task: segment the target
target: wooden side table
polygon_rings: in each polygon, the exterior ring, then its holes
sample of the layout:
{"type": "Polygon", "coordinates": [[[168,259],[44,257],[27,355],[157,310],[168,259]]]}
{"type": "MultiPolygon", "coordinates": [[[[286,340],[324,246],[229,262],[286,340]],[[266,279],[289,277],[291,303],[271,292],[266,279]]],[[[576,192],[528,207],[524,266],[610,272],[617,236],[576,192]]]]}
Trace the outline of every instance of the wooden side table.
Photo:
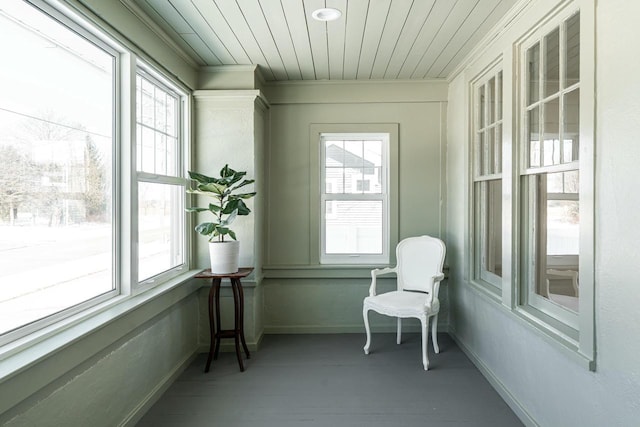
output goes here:
{"type": "Polygon", "coordinates": [[[211,341],[209,353],[204,372],[206,373],[209,371],[212,359],[217,359],[220,347],[220,338],[234,338],[237,358],[241,372],[244,368],[240,346],[241,342],[248,360],[251,357],[244,336],[244,298],[242,286],[240,279],[245,277],[253,271],[253,268],[240,268],[237,273],[223,274],[212,274],[210,269],[205,270],[195,276],[197,278],[205,278],[212,279],[208,302],[209,317],[211,341]],[[234,300],[234,329],[224,330],[221,329],[220,313],[220,287],[222,279],[230,279],[234,300]],[[215,322],[214,319],[214,300],[215,302],[215,322]]]}

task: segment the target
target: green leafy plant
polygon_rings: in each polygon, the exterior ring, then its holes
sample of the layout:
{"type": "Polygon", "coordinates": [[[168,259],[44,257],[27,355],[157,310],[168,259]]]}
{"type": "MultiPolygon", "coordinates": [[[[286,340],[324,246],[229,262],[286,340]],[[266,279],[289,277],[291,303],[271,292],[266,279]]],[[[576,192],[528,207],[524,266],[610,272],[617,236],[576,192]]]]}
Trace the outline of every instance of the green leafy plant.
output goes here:
{"type": "Polygon", "coordinates": [[[256,181],[252,179],[244,179],[247,172],[238,172],[226,165],[221,169],[219,178],[211,177],[195,172],[189,172],[189,176],[195,186],[187,190],[188,193],[210,197],[214,199],[207,207],[195,207],[187,208],[187,212],[201,212],[210,211],[214,217],[213,222],[203,222],[195,227],[195,231],[209,238],[209,242],[218,241],[222,242],[227,235],[236,241],[236,234],[228,226],[239,216],[246,216],[251,212],[243,200],[256,196],[256,192],[236,193],[239,189],[256,181]]]}

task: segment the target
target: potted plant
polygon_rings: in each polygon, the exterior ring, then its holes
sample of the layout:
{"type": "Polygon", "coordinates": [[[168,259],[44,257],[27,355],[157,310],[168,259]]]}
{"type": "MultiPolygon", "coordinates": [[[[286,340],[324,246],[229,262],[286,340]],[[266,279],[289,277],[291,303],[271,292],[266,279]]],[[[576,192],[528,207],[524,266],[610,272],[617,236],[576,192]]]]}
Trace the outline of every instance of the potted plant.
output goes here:
{"type": "Polygon", "coordinates": [[[188,189],[187,193],[210,197],[214,200],[206,207],[195,207],[187,208],[187,212],[212,212],[214,219],[209,222],[202,222],[195,227],[195,231],[209,238],[209,246],[212,274],[226,274],[238,272],[239,243],[236,239],[236,233],[229,227],[238,216],[247,216],[251,211],[243,201],[255,196],[257,192],[238,192],[238,190],[250,184],[254,183],[254,179],[244,179],[246,172],[238,172],[226,165],[221,169],[219,178],[211,177],[195,172],[189,172],[189,176],[195,186],[188,189]]]}

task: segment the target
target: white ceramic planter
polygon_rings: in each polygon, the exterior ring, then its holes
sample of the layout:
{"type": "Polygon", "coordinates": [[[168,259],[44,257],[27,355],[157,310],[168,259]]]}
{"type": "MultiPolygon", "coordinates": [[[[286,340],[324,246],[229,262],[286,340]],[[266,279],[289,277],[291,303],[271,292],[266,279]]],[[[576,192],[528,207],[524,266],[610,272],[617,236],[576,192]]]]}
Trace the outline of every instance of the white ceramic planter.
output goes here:
{"type": "Polygon", "coordinates": [[[209,247],[211,268],[212,274],[225,274],[236,273],[238,270],[239,248],[239,242],[234,240],[230,241],[220,242],[209,242],[209,247]]]}

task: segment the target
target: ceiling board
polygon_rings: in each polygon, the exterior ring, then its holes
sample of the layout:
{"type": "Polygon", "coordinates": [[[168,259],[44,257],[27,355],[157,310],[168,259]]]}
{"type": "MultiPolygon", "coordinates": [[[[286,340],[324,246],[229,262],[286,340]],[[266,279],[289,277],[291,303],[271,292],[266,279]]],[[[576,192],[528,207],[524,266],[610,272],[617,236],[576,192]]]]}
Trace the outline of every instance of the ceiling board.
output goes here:
{"type": "Polygon", "coordinates": [[[434,75],[442,77],[446,77],[464,57],[470,53],[475,44],[474,41],[486,33],[496,24],[498,19],[502,16],[511,8],[512,4],[509,0],[502,0],[491,10],[483,4],[477,16],[485,16],[481,23],[476,17],[472,18],[473,24],[471,28],[464,31],[460,31],[450,49],[446,49],[438,59],[431,66],[428,75],[434,75]],[[457,52],[452,46],[458,47],[457,52]]]}
{"type": "Polygon", "coordinates": [[[302,76],[291,34],[282,5],[280,1],[268,0],[260,0],[261,9],[278,51],[287,73],[288,79],[293,80],[301,80],[302,76]]]}
{"type": "Polygon", "coordinates": [[[327,25],[337,24],[337,22],[332,22],[328,23],[317,21],[311,18],[311,14],[314,10],[325,7],[325,0],[304,0],[305,18],[307,21],[307,29],[311,46],[314,67],[315,71],[316,79],[321,80],[329,79],[329,60],[327,42],[327,25]]]}
{"type": "MultiPolygon", "coordinates": [[[[329,78],[332,79],[339,80],[343,79],[343,75],[345,51],[345,41],[346,19],[341,19],[335,22],[327,24],[327,29],[329,64],[329,78]]],[[[346,0],[326,0],[326,7],[335,8],[342,11],[346,10],[347,2],[346,0]]]]}
{"type": "Polygon", "coordinates": [[[172,0],[176,6],[176,9],[180,11],[186,17],[196,13],[198,14],[193,19],[204,21],[209,29],[224,47],[233,59],[224,62],[225,65],[232,64],[246,64],[250,63],[250,59],[232,30],[227,23],[225,18],[216,5],[210,0],[193,0],[187,3],[182,0],[172,0]]]}
{"type": "Polygon", "coordinates": [[[380,79],[384,77],[391,57],[399,41],[399,37],[407,21],[414,0],[393,0],[388,12],[386,23],[372,68],[370,77],[376,79],[380,79]]]}
{"type": "Polygon", "coordinates": [[[300,17],[305,17],[304,6],[299,0],[280,0],[280,2],[289,30],[298,63],[303,80],[314,80],[316,76],[307,27],[306,19],[300,19],[300,17]]]}
{"type": "Polygon", "coordinates": [[[358,66],[357,79],[370,79],[374,62],[379,49],[382,36],[386,26],[391,4],[391,0],[375,0],[370,2],[367,15],[359,61],[358,66]]]}
{"type": "Polygon", "coordinates": [[[519,0],[119,0],[138,7],[155,26],[174,41],[176,46],[201,66],[258,64],[266,81],[307,80],[431,79],[447,77],[476,45],[519,0]],[[342,17],[332,22],[319,22],[310,17],[314,9],[332,6],[342,11],[342,17]]]}
{"type": "Polygon", "coordinates": [[[344,19],[346,23],[345,36],[344,69],[343,74],[343,78],[347,80],[355,79],[357,75],[358,67],[362,45],[364,31],[369,5],[369,1],[349,1],[347,4],[347,12],[344,19]]]}

